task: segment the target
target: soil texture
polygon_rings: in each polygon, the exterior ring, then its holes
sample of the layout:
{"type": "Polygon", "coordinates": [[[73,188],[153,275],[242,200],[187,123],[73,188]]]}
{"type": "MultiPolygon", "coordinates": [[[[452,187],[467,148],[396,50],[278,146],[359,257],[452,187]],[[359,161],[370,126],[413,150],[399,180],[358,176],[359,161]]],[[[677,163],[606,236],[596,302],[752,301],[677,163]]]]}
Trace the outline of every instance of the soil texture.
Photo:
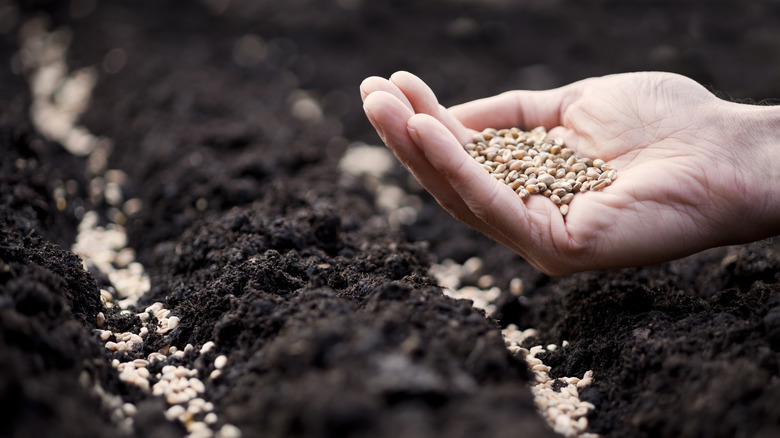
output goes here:
{"type": "MultiPolygon", "coordinates": [[[[514,89],[546,89],[591,76],[638,70],[666,70],[688,75],[724,98],[772,104],[780,97],[780,4],[774,2],[471,1],[315,0],[95,1],[91,0],[0,2],[0,132],[0,405],[5,406],[0,437],[109,436],[178,437],[189,434],[185,424],[167,419],[167,400],[122,379],[111,360],[130,361],[174,346],[185,353],[164,363],[196,370],[217,419],[210,427],[228,437],[233,424],[244,436],[295,437],[541,437],[557,435],[535,409],[526,362],[508,351],[499,331],[510,324],[539,330],[523,346],[568,344],[539,355],[555,377],[595,375],[579,397],[596,407],[588,415],[588,432],[608,437],[780,437],[780,238],[716,249],[655,266],[547,277],[505,248],[454,220],[395,163],[380,182],[401,189],[415,216],[398,224],[377,201],[377,178],[346,174],[339,164],[344,154],[362,144],[381,144],[363,113],[357,88],[364,77],[409,69],[430,84],[445,106],[514,89]],[[31,24],[68,35],[64,60],[69,72],[93,68],[97,78],[86,110],[75,122],[111,144],[100,163],[95,155],[74,155],[47,136],[30,116],[35,100],[32,73],[21,66],[31,24]],[[96,262],[83,262],[72,250],[87,212],[96,212],[100,227],[126,229],[128,247],[149,278],[150,288],[128,312],[104,306],[105,294],[120,287],[96,262]],[[461,264],[474,257],[482,260],[481,268],[461,280],[464,285],[481,285],[489,275],[502,292],[492,319],[466,301],[446,297],[428,269],[448,258],[461,264]],[[180,319],[174,330],[161,330],[162,318],[152,318],[144,342],[127,352],[111,352],[97,329],[134,333],[148,323],[137,314],[157,301],[180,319]],[[509,293],[512,278],[523,280],[522,296],[509,293]]],[[[147,365],[153,380],[164,364],[147,365]]]]}

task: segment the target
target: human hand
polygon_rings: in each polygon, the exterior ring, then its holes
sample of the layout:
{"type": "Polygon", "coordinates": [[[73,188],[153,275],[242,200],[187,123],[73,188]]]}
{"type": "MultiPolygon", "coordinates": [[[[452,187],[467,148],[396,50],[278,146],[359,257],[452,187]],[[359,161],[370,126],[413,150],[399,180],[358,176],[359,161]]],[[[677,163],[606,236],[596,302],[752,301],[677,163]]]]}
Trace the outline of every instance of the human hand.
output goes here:
{"type": "Polygon", "coordinates": [[[743,105],[722,101],[692,80],[676,74],[654,72],[621,74],[583,80],[549,91],[513,91],[444,109],[424,82],[408,72],[397,72],[388,79],[369,77],[360,86],[367,116],[387,146],[446,210],[458,219],[513,250],[543,272],[555,275],[587,270],[643,265],[673,259],[715,246],[745,242],[772,235],[780,230],[780,154],[775,146],[780,136],[780,117],[776,108],[743,105]],[[525,203],[511,188],[496,180],[462,149],[475,133],[489,127],[500,129],[516,126],[527,130],[542,125],[549,131],[549,137],[559,137],[580,156],[603,159],[616,167],[620,177],[604,190],[575,194],[566,216],[545,196],[531,196],[525,203]]]}

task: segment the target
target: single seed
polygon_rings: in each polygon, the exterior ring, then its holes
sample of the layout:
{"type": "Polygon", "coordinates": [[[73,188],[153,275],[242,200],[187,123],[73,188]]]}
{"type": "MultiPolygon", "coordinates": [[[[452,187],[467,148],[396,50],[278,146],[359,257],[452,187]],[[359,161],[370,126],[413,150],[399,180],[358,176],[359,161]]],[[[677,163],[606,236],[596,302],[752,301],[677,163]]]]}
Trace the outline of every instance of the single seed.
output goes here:
{"type": "Polygon", "coordinates": [[[518,193],[521,199],[526,200],[530,197],[530,191],[526,189],[521,189],[518,193]]]}
{"type": "Polygon", "coordinates": [[[611,183],[611,181],[609,178],[605,178],[596,182],[596,183],[591,186],[591,190],[601,190],[603,189],[611,183]]]}
{"type": "Polygon", "coordinates": [[[569,210],[569,206],[566,204],[562,204],[559,208],[561,213],[563,216],[567,215],[567,214],[569,210]]]}
{"type": "Polygon", "coordinates": [[[558,196],[554,194],[552,194],[551,193],[550,198],[556,205],[561,205],[561,198],[558,196]]]}
{"type": "Polygon", "coordinates": [[[549,187],[549,186],[555,182],[555,178],[551,175],[547,174],[544,175],[539,177],[539,181],[549,187]]]}
{"type": "Polygon", "coordinates": [[[573,198],[574,197],[574,193],[568,193],[561,197],[561,203],[564,204],[569,204],[573,198]]]}

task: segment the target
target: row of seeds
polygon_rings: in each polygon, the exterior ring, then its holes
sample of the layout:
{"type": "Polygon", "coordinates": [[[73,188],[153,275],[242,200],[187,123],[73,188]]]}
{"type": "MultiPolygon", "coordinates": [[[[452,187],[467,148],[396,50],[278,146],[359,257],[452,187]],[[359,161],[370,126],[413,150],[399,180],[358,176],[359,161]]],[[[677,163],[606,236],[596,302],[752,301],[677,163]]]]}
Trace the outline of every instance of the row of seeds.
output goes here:
{"type": "MultiPolygon", "coordinates": [[[[586,432],[588,425],[587,415],[595,406],[579,399],[579,390],[589,385],[592,381],[593,371],[585,372],[583,378],[567,377],[552,379],[549,374],[551,368],[544,364],[536,355],[543,352],[556,350],[559,346],[551,344],[545,347],[538,345],[528,349],[521,347],[524,339],[537,335],[536,329],[519,330],[516,325],[511,324],[501,331],[508,350],[513,354],[522,354],[534,376],[531,387],[537,409],[555,431],[567,437],[595,438],[599,435],[586,432]],[[560,390],[554,389],[555,380],[561,381],[556,385],[560,390]]],[[[473,256],[462,265],[448,259],[439,264],[433,264],[430,269],[430,274],[434,276],[446,295],[456,299],[470,299],[474,307],[485,310],[489,317],[496,309],[494,302],[501,294],[500,288],[496,287],[491,276],[483,275],[478,278],[476,287],[460,285],[462,278],[473,275],[484,267],[482,260],[473,256]]],[[[521,300],[524,292],[521,278],[513,278],[509,284],[509,293],[521,300]]],[[[562,341],[562,349],[568,347],[568,341],[562,341]]]]}
{"type": "Polygon", "coordinates": [[[510,186],[524,201],[534,194],[540,194],[549,198],[558,206],[563,215],[568,214],[568,206],[575,194],[588,191],[596,191],[604,189],[617,178],[617,172],[612,165],[602,160],[578,157],[573,151],[565,146],[561,138],[550,139],[545,129],[541,126],[529,131],[523,131],[516,127],[498,130],[490,128],[474,135],[472,141],[464,146],[465,150],[495,178],[510,186]]]}
{"type": "MultiPolygon", "coordinates": [[[[101,188],[97,202],[104,198],[110,205],[119,205],[122,199],[121,188],[118,184],[103,184],[125,174],[120,171],[106,169],[111,140],[94,136],[85,127],[76,125],[78,118],[88,107],[93,86],[97,80],[97,69],[90,67],[69,74],[65,61],[71,33],[65,28],[52,32],[46,30],[47,21],[40,17],[24,23],[19,33],[22,46],[12,61],[12,67],[27,77],[33,99],[31,106],[31,119],[37,131],[51,140],[59,142],[72,154],[86,157],[88,176],[92,176],[89,186],[101,188]]],[[[183,350],[171,346],[127,362],[114,358],[111,362],[122,381],[139,387],[157,396],[164,396],[170,406],[165,415],[171,421],[178,421],[186,427],[189,438],[239,438],[242,432],[234,426],[225,423],[215,434],[210,427],[219,421],[211,403],[201,397],[207,387],[198,377],[198,371],[181,366],[165,365],[160,373],[152,376],[147,365],[172,358],[181,358],[195,348],[189,344],[183,350]]],[[[110,223],[107,227],[98,226],[99,214],[94,211],[82,211],[83,216],[72,251],[82,257],[86,269],[93,268],[103,273],[112,283],[111,287],[101,290],[101,300],[107,312],[117,307],[120,313],[131,314],[140,299],[149,289],[150,283],[143,266],[136,262],[133,249],[126,247],[127,237],[122,226],[110,223]]],[[[142,323],[139,333],[104,330],[107,321],[106,314],[101,311],[96,316],[97,333],[107,349],[117,355],[142,351],[141,347],[153,321],[158,323],[152,327],[157,333],[164,334],[178,327],[180,320],[160,303],[155,303],[137,314],[142,323]]],[[[86,373],[79,378],[84,386],[92,386],[95,392],[112,411],[112,418],[123,433],[132,434],[132,419],[138,409],[131,403],[122,403],[120,396],[109,394],[86,373]]],[[[218,356],[210,378],[217,378],[227,360],[225,356],[218,356]]],[[[59,209],[64,210],[67,206],[62,189],[55,189],[54,195],[59,209]]],[[[214,347],[213,341],[200,348],[202,354],[214,347]]],[[[126,209],[138,203],[125,203],[126,209]]]]}
{"type": "MultiPolygon", "coordinates": [[[[545,347],[537,345],[527,349],[520,346],[527,337],[536,336],[537,331],[533,329],[519,330],[515,325],[511,324],[501,331],[508,349],[514,354],[522,354],[534,376],[531,388],[536,406],[539,411],[556,432],[567,437],[596,438],[600,435],[586,432],[588,425],[587,414],[596,407],[593,404],[579,399],[579,390],[591,384],[593,377],[593,370],[586,371],[581,379],[576,377],[565,377],[554,379],[549,376],[551,368],[543,363],[536,355],[540,353],[556,351],[559,347],[555,344],[550,344],[545,347]]],[[[568,341],[562,341],[562,349],[568,347],[568,341]]]]}

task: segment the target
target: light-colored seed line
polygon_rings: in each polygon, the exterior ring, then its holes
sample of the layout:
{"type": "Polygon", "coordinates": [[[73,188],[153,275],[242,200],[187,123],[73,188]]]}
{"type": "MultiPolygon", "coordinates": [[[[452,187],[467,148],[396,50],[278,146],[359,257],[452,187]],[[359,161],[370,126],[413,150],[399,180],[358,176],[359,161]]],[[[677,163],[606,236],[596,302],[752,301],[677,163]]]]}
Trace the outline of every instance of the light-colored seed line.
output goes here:
{"type": "MultiPolygon", "coordinates": [[[[535,378],[530,383],[536,406],[540,413],[555,431],[567,437],[594,438],[599,435],[585,432],[588,426],[587,413],[595,407],[591,403],[579,401],[579,390],[592,382],[592,371],[585,372],[584,378],[570,377],[559,378],[566,385],[557,393],[553,388],[554,379],[549,376],[550,367],[546,366],[536,355],[541,352],[557,350],[558,346],[552,343],[546,347],[536,345],[529,350],[521,347],[524,340],[538,334],[536,329],[530,328],[522,331],[512,324],[502,330],[507,349],[513,354],[522,354],[535,378]]],[[[484,275],[477,279],[478,287],[462,285],[462,278],[476,275],[483,267],[482,259],[475,257],[469,259],[462,265],[448,259],[439,264],[433,264],[429,272],[442,288],[444,294],[454,298],[471,300],[473,307],[483,309],[489,317],[495,310],[494,302],[501,294],[501,289],[494,286],[492,277],[484,275]]],[[[523,293],[523,281],[514,277],[509,284],[509,292],[520,299],[523,293]]],[[[563,348],[568,347],[568,341],[562,341],[563,348]]]]}
{"type": "Polygon", "coordinates": [[[386,147],[369,145],[360,142],[356,142],[349,145],[344,155],[338,163],[343,176],[350,178],[363,178],[364,185],[375,197],[375,206],[387,221],[390,228],[396,230],[413,223],[417,220],[417,216],[423,205],[423,201],[419,196],[407,193],[396,185],[385,181],[388,173],[398,164],[392,153],[386,147]]]}
{"type": "MultiPolygon", "coordinates": [[[[587,413],[596,408],[593,404],[579,400],[579,390],[592,383],[593,370],[586,371],[582,379],[575,377],[564,377],[553,380],[549,375],[551,368],[543,363],[536,355],[543,352],[558,350],[558,345],[550,344],[545,347],[540,345],[534,346],[529,350],[519,346],[528,338],[537,335],[537,330],[533,329],[519,330],[516,325],[511,324],[501,331],[508,349],[514,354],[522,354],[534,376],[531,387],[536,407],[551,427],[558,433],[567,437],[596,438],[600,435],[585,432],[588,426],[587,413]],[[554,380],[560,380],[562,385],[557,393],[553,388],[554,380]]],[[[568,341],[562,341],[562,348],[567,348],[568,341]]]]}
{"type": "MultiPolygon", "coordinates": [[[[30,110],[31,121],[37,130],[48,139],[59,142],[73,155],[86,157],[90,200],[95,203],[104,201],[113,208],[112,223],[99,227],[100,217],[96,211],[76,211],[76,215],[82,215],[76,240],[71,249],[83,259],[85,269],[94,268],[106,275],[112,287],[100,290],[102,304],[107,311],[118,305],[121,313],[132,314],[140,299],[150,288],[150,282],[143,266],[136,261],[133,249],[127,247],[127,234],[121,224],[127,216],[139,212],[143,205],[139,199],[124,200],[122,185],[128,176],[119,170],[107,170],[107,164],[113,142],[109,139],[95,136],[77,122],[89,105],[93,88],[97,80],[97,71],[93,66],[69,73],[65,56],[72,36],[70,30],[65,28],[48,33],[45,19],[33,19],[24,24],[20,31],[21,48],[14,56],[11,67],[18,73],[25,73],[33,99],[30,110]]],[[[237,438],[241,436],[240,430],[227,423],[215,433],[210,427],[218,422],[213,404],[200,397],[206,390],[205,384],[197,377],[197,370],[166,364],[158,375],[151,376],[147,365],[160,361],[164,364],[171,358],[182,358],[195,348],[189,343],[183,350],[169,344],[157,352],[124,363],[115,358],[111,362],[123,382],[137,386],[153,395],[163,397],[171,406],[166,413],[167,419],[184,424],[190,438],[205,437],[237,438]]],[[[138,356],[151,323],[156,320],[156,333],[163,335],[176,329],[181,320],[157,301],[136,315],[143,323],[138,333],[127,332],[119,333],[102,329],[106,323],[106,313],[102,311],[95,316],[96,333],[107,349],[115,354],[124,353],[138,356]]],[[[112,419],[121,432],[130,435],[134,429],[132,419],[138,410],[134,404],[122,402],[121,396],[106,393],[99,383],[85,373],[81,379],[85,388],[90,388],[110,410],[112,419]]],[[[58,186],[53,192],[59,211],[67,207],[64,188],[58,186]]],[[[204,354],[215,344],[208,341],[200,350],[204,354]]],[[[220,355],[222,368],[227,363],[226,357],[220,355]]]]}
{"type": "Polygon", "coordinates": [[[488,128],[474,135],[471,142],[464,145],[464,149],[495,178],[508,185],[524,200],[535,194],[545,195],[558,206],[563,215],[568,214],[570,202],[577,193],[602,190],[612,183],[618,176],[614,166],[599,159],[582,158],[575,155],[573,151],[565,146],[560,138],[550,139],[542,126],[524,132],[518,128],[500,129],[488,128]]]}
{"type": "Polygon", "coordinates": [[[461,279],[466,276],[473,274],[483,267],[481,259],[475,257],[468,260],[462,265],[459,264],[450,259],[445,260],[440,264],[436,264],[432,265],[429,271],[430,275],[434,276],[441,287],[444,294],[455,299],[462,299],[471,300],[474,307],[484,310],[487,316],[491,316],[495,311],[497,307],[493,303],[501,294],[501,289],[494,286],[492,277],[488,276],[483,276],[478,279],[478,287],[474,286],[461,286],[461,279]]]}

